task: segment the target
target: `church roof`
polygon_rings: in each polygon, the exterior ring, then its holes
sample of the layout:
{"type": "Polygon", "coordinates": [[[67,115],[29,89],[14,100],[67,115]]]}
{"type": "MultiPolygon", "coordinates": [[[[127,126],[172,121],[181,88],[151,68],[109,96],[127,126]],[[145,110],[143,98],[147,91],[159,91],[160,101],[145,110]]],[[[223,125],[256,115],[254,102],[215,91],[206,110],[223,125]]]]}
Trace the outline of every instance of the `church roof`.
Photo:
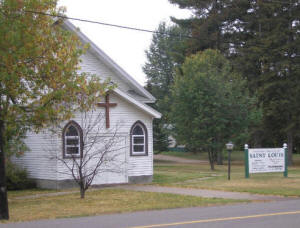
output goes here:
{"type": "Polygon", "coordinates": [[[64,20],[63,27],[70,31],[74,32],[79,38],[83,44],[89,44],[90,46],[89,51],[93,52],[100,60],[116,73],[117,76],[122,80],[129,84],[134,90],[134,92],[141,96],[146,98],[144,103],[153,103],[156,101],[155,97],[150,94],[146,89],[141,86],[138,82],[116,63],[102,50],[85,35],[69,21],[68,20],[64,20]]]}

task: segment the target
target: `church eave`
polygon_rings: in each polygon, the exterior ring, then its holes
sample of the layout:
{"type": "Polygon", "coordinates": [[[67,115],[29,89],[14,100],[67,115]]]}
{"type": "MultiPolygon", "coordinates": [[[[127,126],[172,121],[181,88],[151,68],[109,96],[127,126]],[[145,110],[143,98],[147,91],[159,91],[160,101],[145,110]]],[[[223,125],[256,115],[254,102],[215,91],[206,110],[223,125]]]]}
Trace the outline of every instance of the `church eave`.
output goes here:
{"type": "Polygon", "coordinates": [[[154,118],[161,118],[162,114],[158,112],[149,106],[143,103],[138,101],[130,96],[124,92],[117,88],[113,90],[115,93],[124,99],[128,102],[132,104],[141,110],[152,116],[154,118]]]}

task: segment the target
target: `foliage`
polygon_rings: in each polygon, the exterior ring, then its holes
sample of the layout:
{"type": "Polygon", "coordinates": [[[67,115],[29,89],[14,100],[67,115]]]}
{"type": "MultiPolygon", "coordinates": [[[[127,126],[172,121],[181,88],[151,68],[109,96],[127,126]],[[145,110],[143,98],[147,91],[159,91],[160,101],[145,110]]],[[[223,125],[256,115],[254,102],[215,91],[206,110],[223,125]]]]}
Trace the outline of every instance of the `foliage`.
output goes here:
{"type": "Polygon", "coordinates": [[[227,33],[237,32],[233,29],[236,17],[245,12],[240,10],[240,7],[246,5],[244,0],[232,2],[231,0],[224,0],[220,1],[212,0],[199,0],[195,1],[191,0],[169,0],[171,3],[176,4],[181,8],[190,9],[192,12],[193,16],[187,19],[179,19],[173,18],[171,19],[181,27],[189,30],[190,34],[193,38],[186,41],[187,49],[187,53],[194,54],[198,52],[207,49],[217,49],[224,53],[229,54],[231,45],[230,46],[231,38],[227,33]]]}
{"type": "Polygon", "coordinates": [[[158,119],[154,119],[153,122],[153,149],[156,154],[166,150],[168,149],[169,141],[168,137],[169,133],[163,123],[165,121],[158,119]]]}
{"type": "Polygon", "coordinates": [[[299,29],[300,25],[298,16],[300,12],[299,1],[290,1],[288,2],[274,2],[270,4],[261,2],[251,5],[252,13],[245,18],[241,18],[248,23],[243,25],[245,32],[238,34],[240,38],[245,41],[245,45],[236,49],[240,54],[238,57],[238,63],[245,66],[239,70],[246,71],[249,84],[249,88],[255,88],[258,97],[263,111],[263,119],[265,132],[273,141],[269,140],[268,144],[280,146],[287,139],[289,151],[289,161],[291,164],[295,137],[299,135],[300,118],[299,117],[300,111],[298,102],[300,87],[299,79],[300,71],[299,58],[300,44],[299,29]]]}
{"type": "Polygon", "coordinates": [[[39,1],[35,0],[29,0],[25,1],[3,1],[1,5],[0,23],[1,29],[0,51],[1,63],[0,67],[1,79],[1,120],[5,123],[6,134],[10,135],[9,133],[16,123],[23,125],[33,126],[38,129],[45,126],[50,122],[56,122],[70,118],[74,110],[79,108],[88,109],[93,100],[91,95],[104,90],[105,84],[101,84],[98,77],[90,75],[88,80],[86,73],[78,74],[79,65],[80,61],[79,57],[83,54],[79,39],[73,34],[63,29],[60,25],[61,21],[55,22],[52,17],[27,12],[28,10],[32,11],[47,12],[54,14],[62,13],[62,10],[56,10],[56,1],[50,0],[39,1]],[[79,103],[81,95],[87,98],[83,103],[79,103]]]}
{"type": "Polygon", "coordinates": [[[7,162],[6,165],[6,169],[7,185],[7,189],[10,190],[18,190],[31,189],[36,187],[35,182],[29,179],[28,176],[27,171],[18,167],[14,164],[10,162],[7,162]]]}
{"type": "Polygon", "coordinates": [[[225,144],[229,140],[238,141],[240,137],[247,138],[247,130],[249,123],[248,108],[247,106],[250,100],[244,85],[244,81],[238,75],[231,71],[231,67],[228,61],[217,51],[209,49],[205,51],[187,58],[182,67],[183,75],[177,75],[172,92],[173,101],[172,110],[172,119],[175,125],[175,129],[179,143],[187,145],[193,151],[207,151],[212,169],[213,169],[213,161],[217,151],[221,151],[225,144]]]}
{"type": "Polygon", "coordinates": [[[154,120],[154,150],[158,152],[166,150],[168,146],[168,132],[167,125],[169,121],[170,106],[172,102],[169,96],[170,92],[170,88],[174,81],[175,72],[178,65],[176,62],[183,62],[184,56],[183,50],[185,49],[183,46],[184,42],[183,42],[186,31],[185,31],[177,26],[168,26],[164,23],[161,23],[152,38],[152,42],[148,51],[146,51],[147,61],[144,66],[143,69],[147,77],[147,81],[146,88],[157,98],[157,102],[153,107],[163,114],[162,119],[160,120],[154,120]],[[182,39],[178,38],[182,34],[182,39]]]}
{"type": "Polygon", "coordinates": [[[299,49],[300,45],[299,36],[299,17],[300,9],[298,0],[284,1],[250,1],[246,0],[236,1],[224,0],[220,1],[208,0],[190,1],[192,0],[170,0],[171,3],[177,4],[182,8],[192,9],[193,17],[181,20],[172,19],[183,28],[190,28],[192,36],[196,38],[192,41],[187,43],[189,52],[193,53],[210,47],[214,47],[222,51],[222,53],[231,59],[234,67],[237,70],[247,79],[248,88],[251,93],[256,95],[258,99],[257,109],[260,110],[263,121],[263,125],[257,126],[253,130],[253,143],[260,144],[264,143],[264,146],[276,146],[281,145],[284,140],[288,140],[289,156],[289,161],[292,162],[292,153],[295,138],[299,137],[299,104],[298,106],[299,88],[299,49]]]}
{"type": "Polygon", "coordinates": [[[25,143],[24,140],[26,136],[25,133],[24,128],[20,127],[21,128],[16,128],[17,131],[12,135],[11,134],[7,144],[5,146],[4,150],[6,153],[7,158],[8,160],[12,157],[10,156],[14,156],[18,157],[24,155],[29,149],[25,143]]]}
{"type": "MultiPolygon", "coordinates": [[[[23,134],[27,130],[33,130],[37,131],[52,124],[57,124],[63,120],[69,119],[76,110],[88,110],[104,91],[108,87],[106,82],[101,82],[100,78],[94,75],[88,75],[84,73],[78,73],[81,55],[87,47],[83,47],[76,36],[60,26],[63,22],[42,14],[38,14],[33,12],[49,13],[55,15],[63,13],[63,9],[56,9],[57,0],[1,0],[0,5],[0,116],[0,200],[6,201],[4,161],[6,150],[11,139],[23,134]]],[[[3,202],[0,208],[0,219],[9,217],[3,202]]]]}
{"type": "Polygon", "coordinates": [[[146,51],[147,61],[144,66],[143,69],[147,77],[147,87],[151,87],[150,88],[157,98],[161,99],[165,97],[174,81],[175,71],[177,65],[175,61],[176,60],[183,62],[185,57],[183,51],[184,49],[183,44],[184,36],[187,32],[185,30],[181,29],[177,26],[168,26],[164,23],[161,23],[158,27],[152,38],[152,42],[148,51],[146,51]],[[178,38],[182,35],[182,39],[178,38]]]}

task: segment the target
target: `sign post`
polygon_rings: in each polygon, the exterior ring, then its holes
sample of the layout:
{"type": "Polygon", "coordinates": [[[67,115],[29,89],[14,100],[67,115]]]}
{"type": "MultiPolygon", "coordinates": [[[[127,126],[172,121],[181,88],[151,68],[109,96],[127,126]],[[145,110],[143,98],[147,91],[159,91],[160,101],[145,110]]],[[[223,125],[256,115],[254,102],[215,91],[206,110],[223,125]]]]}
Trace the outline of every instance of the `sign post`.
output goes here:
{"type": "Polygon", "coordinates": [[[248,156],[249,158],[248,151],[248,146],[246,143],[245,146],[244,150],[245,156],[245,178],[249,178],[249,161],[248,156]]]}
{"type": "Polygon", "coordinates": [[[230,180],[230,176],[231,164],[231,153],[233,149],[234,145],[231,141],[230,142],[226,144],[226,147],[228,151],[228,180],[230,180]]]}
{"type": "Polygon", "coordinates": [[[249,178],[249,174],[252,173],[259,173],[278,172],[282,172],[285,178],[288,176],[287,157],[287,145],[285,144],[284,143],[283,148],[259,148],[249,149],[247,143],[245,146],[245,178],[249,178]]]}
{"type": "Polygon", "coordinates": [[[284,142],[283,147],[285,154],[285,166],[284,177],[288,177],[288,153],[287,144],[285,143],[284,142]]]}

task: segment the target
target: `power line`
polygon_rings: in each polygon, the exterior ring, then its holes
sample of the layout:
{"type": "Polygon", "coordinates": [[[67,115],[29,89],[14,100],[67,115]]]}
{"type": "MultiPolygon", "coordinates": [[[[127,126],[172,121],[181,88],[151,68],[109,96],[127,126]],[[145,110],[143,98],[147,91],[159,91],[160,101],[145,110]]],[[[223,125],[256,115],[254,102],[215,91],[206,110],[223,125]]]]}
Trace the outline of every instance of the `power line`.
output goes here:
{"type": "Polygon", "coordinates": [[[145,29],[138,28],[126,26],[119,25],[101,22],[100,21],[96,21],[84,19],[71,17],[60,15],[56,15],[42,12],[26,10],[23,12],[37,14],[48,16],[65,19],[73,20],[77,21],[90,23],[103,25],[106,26],[114,27],[118,28],[131,30],[143,32],[153,33],[157,34],[166,35],[174,37],[183,38],[196,39],[195,37],[184,35],[177,35],[169,33],[165,33],[157,31],[145,29]]]}
{"type": "MultiPolygon", "coordinates": [[[[171,37],[182,38],[186,38],[194,40],[199,41],[199,39],[196,37],[185,35],[181,35],[183,34],[178,35],[170,33],[165,33],[157,31],[144,29],[126,26],[119,25],[107,23],[85,19],[70,17],[62,15],[57,15],[43,12],[37,11],[24,10],[25,13],[29,13],[43,15],[58,18],[73,20],[83,22],[96,24],[113,27],[124,29],[132,30],[136,31],[152,33],[152,34],[156,34],[167,35],[171,37]]],[[[204,41],[212,41],[209,39],[203,39],[203,38],[200,40],[204,41]]],[[[222,41],[225,43],[232,44],[232,42],[228,41],[222,41]]]]}
{"type": "MultiPolygon", "coordinates": [[[[194,40],[199,41],[199,38],[191,36],[185,35],[180,34],[180,35],[170,33],[166,33],[152,30],[144,29],[133,27],[125,26],[114,24],[107,23],[85,19],[70,17],[62,15],[58,15],[42,12],[38,11],[24,10],[25,13],[29,13],[43,15],[58,18],[73,20],[83,22],[96,24],[113,27],[123,29],[138,31],[142,32],[146,32],[154,34],[158,34],[165,35],[172,37],[183,38],[193,39],[194,40]]],[[[223,39],[223,43],[238,45],[245,45],[245,43],[235,43],[231,41],[224,41],[223,39]]],[[[210,41],[210,39],[205,39],[201,38],[200,40],[205,41],[210,41]]],[[[275,2],[273,0],[269,0],[268,3],[273,2],[275,2]]]]}

